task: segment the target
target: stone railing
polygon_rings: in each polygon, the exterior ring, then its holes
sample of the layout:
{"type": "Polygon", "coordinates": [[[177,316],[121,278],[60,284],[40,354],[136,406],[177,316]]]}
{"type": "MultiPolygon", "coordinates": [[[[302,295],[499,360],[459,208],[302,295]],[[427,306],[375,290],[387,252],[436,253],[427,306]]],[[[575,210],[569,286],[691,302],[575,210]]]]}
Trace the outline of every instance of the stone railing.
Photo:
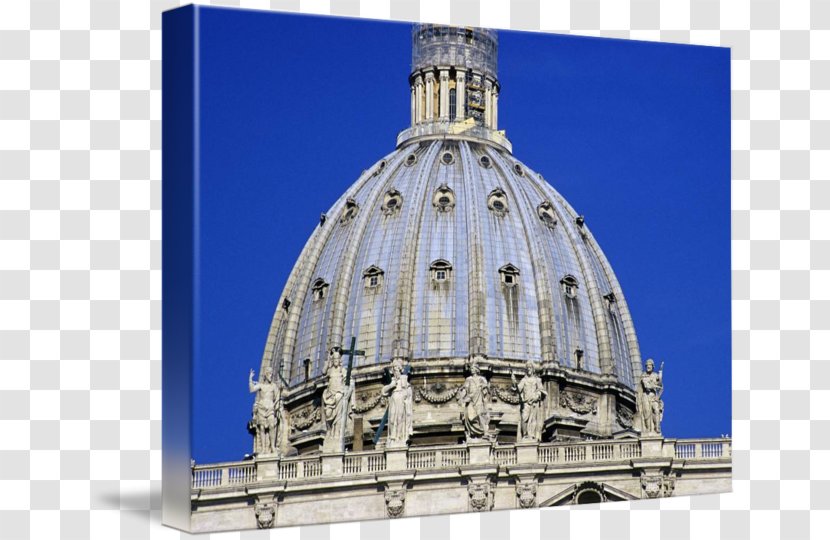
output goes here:
{"type": "Polygon", "coordinates": [[[457,469],[470,464],[487,464],[503,467],[533,463],[568,466],[574,464],[606,462],[626,463],[641,458],[670,458],[686,460],[730,459],[731,455],[731,439],[677,439],[645,438],[640,440],[629,439],[547,443],[488,444],[450,445],[387,449],[283,458],[265,457],[253,461],[235,462],[194,466],[192,470],[192,490],[205,490],[237,487],[271,479],[290,482],[314,478],[326,478],[372,474],[385,471],[457,469]]]}
{"type": "Polygon", "coordinates": [[[731,439],[699,439],[691,440],[687,439],[673,441],[673,457],[680,459],[694,460],[705,459],[713,459],[726,458],[731,456],[731,439]]]}
{"type": "Polygon", "coordinates": [[[469,462],[468,448],[455,446],[449,447],[440,447],[412,448],[407,451],[407,467],[410,469],[429,469],[455,467],[468,464],[469,462]]]}
{"type": "Polygon", "coordinates": [[[206,465],[194,466],[192,472],[192,488],[196,489],[215,488],[237,485],[244,485],[256,482],[257,478],[256,473],[256,462],[240,462],[210,465],[206,465]]]}
{"type": "Polygon", "coordinates": [[[512,145],[505,135],[503,131],[494,130],[480,126],[472,122],[450,122],[434,121],[413,126],[400,132],[397,138],[397,145],[399,146],[411,139],[422,137],[428,137],[452,135],[469,138],[486,140],[512,152],[512,145]]]}
{"type": "Polygon", "coordinates": [[[622,441],[603,441],[581,442],[570,444],[553,443],[539,445],[538,452],[538,459],[539,463],[557,464],[601,462],[606,461],[624,461],[642,457],[642,449],[639,441],[622,441]]]}

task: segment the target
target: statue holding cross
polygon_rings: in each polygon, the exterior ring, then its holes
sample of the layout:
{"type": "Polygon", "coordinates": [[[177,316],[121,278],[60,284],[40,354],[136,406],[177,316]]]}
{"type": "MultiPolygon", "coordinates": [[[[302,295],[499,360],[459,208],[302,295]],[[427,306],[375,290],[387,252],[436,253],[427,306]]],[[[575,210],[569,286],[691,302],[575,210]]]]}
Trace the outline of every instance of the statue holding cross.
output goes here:
{"type": "Polygon", "coordinates": [[[323,393],[322,400],[326,432],[322,449],[327,452],[342,452],[345,448],[345,441],[346,427],[354,394],[354,387],[351,374],[355,356],[364,355],[365,351],[359,351],[355,349],[356,338],[352,337],[350,349],[343,351],[339,345],[331,348],[324,372],[327,379],[327,385],[323,393]],[[345,369],[341,360],[344,352],[348,357],[348,364],[345,369]]]}

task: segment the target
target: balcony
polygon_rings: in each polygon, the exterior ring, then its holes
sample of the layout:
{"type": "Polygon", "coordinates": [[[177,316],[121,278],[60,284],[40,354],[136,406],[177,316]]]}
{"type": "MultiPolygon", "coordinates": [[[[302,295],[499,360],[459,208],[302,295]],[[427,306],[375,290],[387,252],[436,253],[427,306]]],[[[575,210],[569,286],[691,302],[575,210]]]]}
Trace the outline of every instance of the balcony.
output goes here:
{"type": "Polygon", "coordinates": [[[452,473],[464,467],[489,465],[500,469],[524,465],[543,465],[548,471],[575,466],[614,465],[625,466],[635,459],[667,459],[695,462],[718,461],[731,462],[731,439],[674,439],[581,441],[572,443],[540,443],[451,445],[389,449],[308,456],[295,456],[283,459],[263,458],[257,460],[193,466],[192,471],[192,491],[196,493],[214,490],[226,490],[248,486],[269,480],[284,481],[288,483],[319,479],[331,480],[375,475],[386,471],[432,471],[452,473]]]}

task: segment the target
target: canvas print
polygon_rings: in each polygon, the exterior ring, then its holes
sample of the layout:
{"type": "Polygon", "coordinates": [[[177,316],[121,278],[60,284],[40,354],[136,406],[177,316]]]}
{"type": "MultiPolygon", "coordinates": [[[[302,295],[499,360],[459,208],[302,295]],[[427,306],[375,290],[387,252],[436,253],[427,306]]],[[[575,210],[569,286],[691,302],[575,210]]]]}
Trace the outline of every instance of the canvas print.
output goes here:
{"type": "Polygon", "coordinates": [[[164,523],[189,531],[202,532],[597,503],[724,492],[731,490],[729,49],[502,31],[437,24],[406,24],[191,6],[163,14],[163,424],[164,523]]]}

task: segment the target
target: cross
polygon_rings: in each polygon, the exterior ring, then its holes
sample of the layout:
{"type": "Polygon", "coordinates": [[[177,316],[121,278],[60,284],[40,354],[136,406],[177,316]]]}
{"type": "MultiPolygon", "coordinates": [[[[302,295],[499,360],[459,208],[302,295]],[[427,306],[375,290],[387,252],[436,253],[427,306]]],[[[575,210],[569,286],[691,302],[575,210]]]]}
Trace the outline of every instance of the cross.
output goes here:
{"type": "Polygon", "coordinates": [[[344,400],[341,435],[341,451],[345,452],[345,444],[346,428],[349,409],[349,403],[354,392],[353,383],[351,376],[354,358],[356,356],[365,356],[365,351],[361,350],[356,350],[356,337],[352,336],[349,349],[341,348],[341,355],[348,355],[347,374],[346,372],[345,385],[349,388],[348,393],[344,396],[344,400]]]}
{"type": "MultiPolygon", "coordinates": [[[[379,424],[377,429],[372,443],[376,446],[385,427],[388,421],[388,417],[389,411],[388,406],[379,424]]],[[[404,368],[403,375],[409,375],[410,371],[410,365],[407,364],[404,368]]]]}
{"type": "Polygon", "coordinates": [[[341,354],[349,356],[346,376],[345,383],[348,387],[351,383],[351,373],[353,364],[353,360],[355,356],[365,356],[365,351],[355,349],[356,343],[356,337],[352,337],[351,342],[350,348],[347,350],[343,350],[341,347],[341,354]]]}

